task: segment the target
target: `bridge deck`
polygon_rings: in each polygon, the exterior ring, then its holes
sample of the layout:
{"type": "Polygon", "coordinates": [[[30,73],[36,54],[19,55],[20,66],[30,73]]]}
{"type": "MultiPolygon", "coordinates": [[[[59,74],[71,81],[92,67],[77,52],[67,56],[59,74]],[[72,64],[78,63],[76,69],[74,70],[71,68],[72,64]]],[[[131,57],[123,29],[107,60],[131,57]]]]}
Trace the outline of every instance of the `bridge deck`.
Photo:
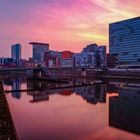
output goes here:
{"type": "Polygon", "coordinates": [[[54,87],[46,89],[25,89],[21,90],[23,89],[19,90],[5,90],[4,93],[18,92],[24,92],[37,91],[51,90],[63,89],[72,88],[78,87],[89,86],[91,86],[105,83],[105,82],[100,81],[102,82],[96,82],[92,84],[86,84],[72,85],[64,86],[58,87],[54,87]]]}

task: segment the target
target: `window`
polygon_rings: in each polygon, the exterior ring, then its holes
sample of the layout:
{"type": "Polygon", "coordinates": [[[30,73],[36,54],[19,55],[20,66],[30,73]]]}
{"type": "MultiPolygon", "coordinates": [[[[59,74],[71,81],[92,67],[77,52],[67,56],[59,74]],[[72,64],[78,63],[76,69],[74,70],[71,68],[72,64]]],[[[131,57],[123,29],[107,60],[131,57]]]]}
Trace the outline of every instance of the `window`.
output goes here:
{"type": "Polygon", "coordinates": [[[111,54],[114,56],[118,56],[118,53],[113,53],[115,54],[111,54]]]}
{"type": "Polygon", "coordinates": [[[128,55],[128,52],[122,52],[121,55],[128,55]]]}

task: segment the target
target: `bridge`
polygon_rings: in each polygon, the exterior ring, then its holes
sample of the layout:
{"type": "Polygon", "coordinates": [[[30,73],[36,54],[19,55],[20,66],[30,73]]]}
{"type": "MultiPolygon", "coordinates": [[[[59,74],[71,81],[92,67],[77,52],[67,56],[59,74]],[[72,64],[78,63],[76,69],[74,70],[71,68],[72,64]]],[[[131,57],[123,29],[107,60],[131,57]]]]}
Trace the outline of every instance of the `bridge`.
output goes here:
{"type": "Polygon", "coordinates": [[[2,68],[0,69],[0,73],[5,73],[20,72],[25,72],[27,75],[27,77],[32,77],[36,76],[39,77],[43,76],[47,74],[48,69],[43,67],[35,67],[31,68],[2,68]]]}
{"type": "Polygon", "coordinates": [[[7,93],[18,92],[25,92],[40,91],[47,91],[58,90],[62,90],[67,89],[80,87],[91,86],[103,84],[107,83],[102,81],[101,81],[97,81],[93,83],[89,83],[81,84],[83,83],[76,85],[67,85],[55,87],[48,87],[47,89],[45,88],[43,89],[41,88],[27,89],[11,90],[3,90],[3,93],[7,93]]]}
{"type": "Polygon", "coordinates": [[[21,71],[34,70],[41,70],[43,68],[41,67],[34,67],[32,68],[0,68],[0,72],[9,71],[21,71]]]}

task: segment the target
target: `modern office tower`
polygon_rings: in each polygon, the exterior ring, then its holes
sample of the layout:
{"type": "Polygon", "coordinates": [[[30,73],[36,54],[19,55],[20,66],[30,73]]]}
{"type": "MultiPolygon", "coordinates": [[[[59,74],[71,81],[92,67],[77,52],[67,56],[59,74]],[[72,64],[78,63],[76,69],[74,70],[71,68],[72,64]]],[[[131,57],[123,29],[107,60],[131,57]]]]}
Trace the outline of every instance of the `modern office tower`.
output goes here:
{"type": "Polygon", "coordinates": [[[31,42],[29,44],[33,45],[33,59],[34,61],[43,62],[44,60],[44,54],[49,51],[49,44],[45,43],[31,42]]]}
{"type": "Polygon", "coordinates": [[[14,44],[16,45],[12,45],[11,48],[11,55],[13,59],[13,60],[17,65],[18,66],[19,66],[21,57],[21,45],[19,44],[14,44]]]}
{"type": "Polygon", "coordinates": [[[109,48],[110,54],[116,56],[117,62],[119,64],[140,64],[140,17],[135,17],[137,18],[127,19],[129,20],[120,21],[115,23],[111,23],[109,26],[109,48]]]}

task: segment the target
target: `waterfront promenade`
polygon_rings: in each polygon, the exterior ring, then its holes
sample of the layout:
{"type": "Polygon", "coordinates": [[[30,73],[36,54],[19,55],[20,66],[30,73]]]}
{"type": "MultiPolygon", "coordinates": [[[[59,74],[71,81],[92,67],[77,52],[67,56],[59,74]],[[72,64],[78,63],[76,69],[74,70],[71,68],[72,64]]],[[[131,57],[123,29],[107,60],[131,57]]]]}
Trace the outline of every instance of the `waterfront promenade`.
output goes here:
{"type": "Polygon", "coordinates": [[[9,110],[9,105],[8,107],[7,101],[5,95],[6,94],[0,93],[0,140],[18,140],[18,139],[15,127],[13,122],[12,117],[9,110]]]}

